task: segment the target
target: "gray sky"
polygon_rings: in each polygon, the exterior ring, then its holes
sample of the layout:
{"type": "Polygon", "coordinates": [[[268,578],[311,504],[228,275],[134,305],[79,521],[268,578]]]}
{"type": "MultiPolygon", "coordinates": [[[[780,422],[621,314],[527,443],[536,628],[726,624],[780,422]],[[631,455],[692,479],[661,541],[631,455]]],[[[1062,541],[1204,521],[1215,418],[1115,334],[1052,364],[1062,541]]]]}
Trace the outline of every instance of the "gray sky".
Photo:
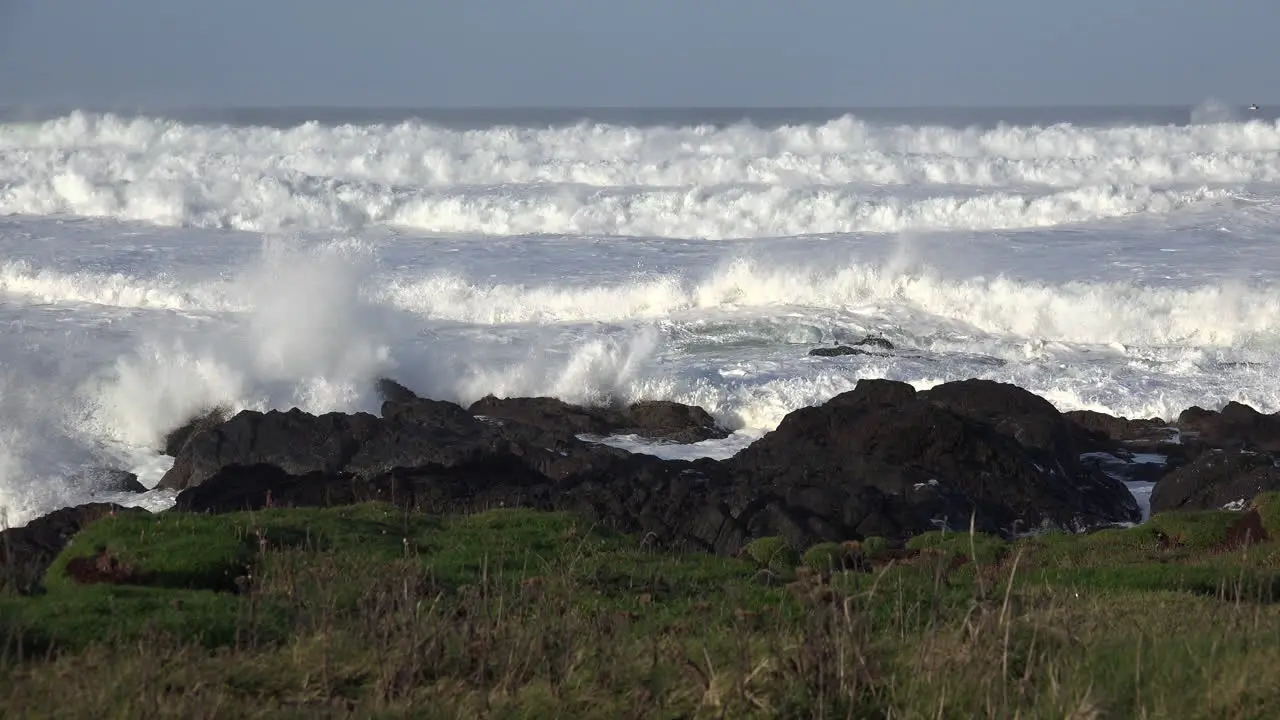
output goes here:
{"type": "Polygon", "coordinates": [[[613,0],[0,0],[0,105],[393,106],[938,106],[1116,104],[1192,104],[1211,97],[1242,103],[1280,100],[1280,0],[613,0]]]}

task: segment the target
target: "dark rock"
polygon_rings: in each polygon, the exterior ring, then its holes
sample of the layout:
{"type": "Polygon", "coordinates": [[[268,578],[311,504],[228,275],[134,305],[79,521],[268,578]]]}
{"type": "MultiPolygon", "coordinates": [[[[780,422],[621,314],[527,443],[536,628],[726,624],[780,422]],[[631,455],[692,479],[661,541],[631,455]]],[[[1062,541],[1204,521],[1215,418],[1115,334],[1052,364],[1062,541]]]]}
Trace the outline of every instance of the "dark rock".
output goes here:
{"type": "Polygon", "coordinates": [[[317,471],[295,476],[271,465],[229,466],[199,485],[180,492],[175,508],[186,511],[225,512],[268,507],[330,506],[377,500],[434,513],[471,512],[499,507],[520,507],[574,511],[619,531],[650,537],[655,545],[735,553],[747,539],[725,509],[711,501],[713,492],[729,483],[721,464],[709,460],[696,462],[666,461],[651,456],[620,453],[591,453],[596,462],[558,480],[542,475],[513,455],[497,455],[450,467],[435,465],[398,469],[367,476],[344,472],[332,473],[317,471]]]}
{"type": "Polygon", "coordinates": [[[1183,435],[1176,441],[1157,444],[1151,451],[1166,457],[1166,463],[1171,470],[1188,464],[1213,449],[1210,445],[1194,435],[1183,435]]]}
{"type": "Polygon", "coordinates": [[[1074,477],[1079,471],[1079,458],[1081,451],[1077,426],[1066,418],[1048,401],[1017,386],[988,380],[974,379],[941,384],[919,394],[919,398],[965,416],[991,424],[997,431],[1014,439],[1033,454],[1037,463],[1046,471],[1067,478],[1074,477]]]}
{"type": "Polygon", "coordinates": [[[814,348],[808,352],[808,356],[827,357],[833,357],[853,355],[882,355],[883,353],[872,352],[864,348],[873,348],[883,351],[894,351],[894,345],[888,340],[884,338],[868,336],[850,345],[839,344],[834,346],[814,348]]]}
{"type": "Polygon", "coordinates": [[[83,478],[94,492],[128,492],[139,493],[146,492],[147,488],[139,482],[136,474],[124,470],[105,468],[94,468],[82,473],[83,478]]]}
{"type": "Polygon", "coordinates": [[[1156,484],[1151,497],[1152,513],[1172,510],[1219,509],[1232,503],[1251,501],[1259,492],[1280,490],[1280,471],[1271,455],[1239,450],[1217,450],[1208,452],[1164,477],[1156,484]]]}
{"type": "Polygon", "coordinates": [[[566,437],[584,434],[595,435],[607,435],[613,426],[605,409],[588,408],[570,404],[554,398],[544,397],[522,398],[499,398],[489,395],[473,403],[468,409],[471,414],[503,421],[513,421],[552,432],[557,435],[566,437]]]}
{"type": "Polygon", "coordinates": [[[1082,455],[1080,459],[1083,467],[1100,472],[1123,482],[1157,482],[1174,469],[1165,456],[1154,456],[1152,460],[1159,458],[1158,463],[1145,458],[1135,459],[1133,455],[1124,453],[1116,455],[1098,452],[1082,455]]]}
{"type": "Polygon", "coordinates": [[[854,389],[836,396],[829,400],[826,406],[875,404],[895,406],[911,402],[917,398],[917,393],[912,385],[902,382],[880,379],[863,379],[858,381],[854,389]]]}
{"type": "Polygon", "coordinates": [[[810,532],[809,540],[838,540],[867,533],[856,530],[870,525],[899,534],[932,528],[934,520],[944,520],[953,527],[967,527],[971,513],[980,530],[1007,533],[1016,526],[1027,528],[1047,523],[1072,528],[1138,519],[1140,511],[1127,488],[1113,479],[1041,465],[1045,457],[1063,457],[1059,464],[1080,471],[1065,422],[1051,405],[1046,410],[1018,389],[993,383],[949,384],[915,396],[908,385],[892,393],[884,380],[838,396],[822,406],[798,410],[788,415],[776,429],[728,461],[739,475],[745,509],[772,507],[769,527],[797,537],[810,532]],[[831,530],[816,532],[815,517],[828,521],[831,530]]]}
{"type": "Polygon", "coordinates": [[[1128,419],[1094,411],[1082,410],[1063,413],[1066,418],[1080,427],[1116,442],[1125,443],[1131,447],[1135,444],[1150,445],[1166,442],[1176,435],[1178,430],[1175,426],[1159,418],[1141,419],[1128,419]]]}
{"type": "Polygon", "coordinates": [[[418,399],[418,395],[396,381],[386,378],[379,378],[376,383],[376,389],[381,399],[385,402],[407,402],[418,399]]]}
{"type": "Polygon", "coordinates": [[[633,434],[652,439],[666,440],[679,443],[690,443],[728,437],[730,433],[718,425],[712,416],[702,408],[669,401],[643,401],[631,404],[617,421],[619,426],[613,429],[613,434],[633,434]]]}
{"type": "Polygon", "coordinates": [[[876,535],[899,537],[933,528],[939,521],[964,529],[973,514],[979,530],[1006,533],[1047,523],[1074,529],[1139,518],[1138,507],[1122,483],[1056,457],[1071,452],[1071,425],[1050,406],[1038,405],[1012,386],[956,384],[920,394],[904,383],[870,379],[819,407],[794,411],[773,431],[728,461],[670,461],[579,440],[576,435],[626,431],[686,440],[721,432],[703,410],[666,402],[641,403],[625,408],[583,408],[547,398],[483,399],[466,410],[452,403],[421,399],[384,402],[380,416],[247,411],[192,438],[162,484],[180,490],[178,509],[217,512],[278,505],[331,505],[378,499],[439,513],[514,506],[571,511],[656,545],[732,553],[753,537],[780,533],[799,545],[876,535]]]}
{"type": "Polygon", "coordinates": [[[107,503],[95,503],[61,509],[36,519],[24,526],[0,531],[0,588],[7,587],[23,593],[36,592],[47,568],[69,542],[72,536],[97,519],[111,514],[146,511],[107,503]]]}
{"type": "Polygon", "coordinates": [[[374,431],[379,419],[366,413],[347,415],[336,413],[313,416],[295,408],[287,412],[273,411],[266,413],[243,411],[224,423],[199,431],[187,440],[173,465],[160,481],[157,487],[179,490],[199,484],[228,465],[267,463],[297,475],[318,470],[333,472],[342,469],[374,431]]]}
{"type": "Polygon", "coordinates": [[[809,356],[823,357],[833,357],[853,355],[872,355],[873,353],[857,348],[845,345],[837,345],[839,346],[812,348],[808,353],[809,356]]]}
{"type": "Polygon", "coordinates": [[[888,351],[894,350],[894,345],[888,340],[882,337],[872,336],[868,336],[853,344],[856,346],[869,347],[873,347],[888,351]]]}
{"type": "Polygon", "coordinates": [[[1280,452],[1280,415],[1260,413],[1250,406],[1230,401],[1221,411],[1217,413],[1193,406],[1179,415],[1178,426],[1182,431],[1195,434],[1204,442],[1214,447],[1227,449],[1232,448],[1270,452],[1280,452]]]}
{"type": "Polygon", "coordinates": [[[1202,423],[1217,416],[1217,412],[1205,409],[1198,406],[1193,406],[1183,411],[1179,416],[1176,424],[1182,431],[1198,432],[1202,423]]]}
{"type": "MultiPolygon", "coordinates": [[[[1064,415],[1046,400],[1015,385],[987,380],[973,379],[939,385],[919,394],[921,398],[974,419],[989,423],[995,430],[1016,440],[1032,458],[1037,470],[1053,476],[1050,484],[1064,484],[1075,492],[1077,500],[1067,503],[1082,502],[1083,523],[1095,525],[1107,521],[1138,521],[1142,514],[1132,495],[1120,479],[1123,475],[1101,467],[1095,462],[1082,462],[1082,456],[1088,454],[1106,454],[1122,456],[1126,453],[1117,442],[1086,427],[1064,415]]],[[[1131,476],[1151,471],[1148,467],[1130,469],[1131,476]]]]}
{"type": "Polygon", "coordinates": [[[549,432],[563,438],[590,435],[635,434],[645,438],[687,443],[727,437],[730,432],[718,426],[714,419],[703,408],[667,401],[640,401],[623,409],[576,406],[553,398],[499,398],[488,396],[472,404],[468,409],[472,414],[505,421],[514,421],[549,432]]]}
{"type": "Polygon", "coordinates": [[[229,408],[219,406],[200,412],[184,423],[166,434],[163,440],[163,454],[176,458],[190,438],[204,430],[225,423],[230,416],[229,408]]]}

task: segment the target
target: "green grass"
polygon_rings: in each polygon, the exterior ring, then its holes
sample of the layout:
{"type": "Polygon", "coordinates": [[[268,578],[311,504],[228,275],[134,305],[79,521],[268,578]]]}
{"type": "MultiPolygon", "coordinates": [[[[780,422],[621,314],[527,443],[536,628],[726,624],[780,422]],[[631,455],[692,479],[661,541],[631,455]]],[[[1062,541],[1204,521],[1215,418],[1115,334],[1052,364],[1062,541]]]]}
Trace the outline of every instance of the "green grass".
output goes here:
{"type": "Polygon", "coordinates": [[[1280,492],[1269,491],[1257,494],[1251,503],[1251,507],[1258,511],[1263,527],[1268,534],[1274,536],[1280,536],[1280,492]]]}
{"type": "MultiPolygon", "coordinates": [[[[1162,514],[1143,526],[1078,535],[1051,533],[1014,541],[964,533],[926,533],[899,546],[880,538],[794,549],[779,538],[758,539],[738,558],[668,554],[562,514],[503,509],[469,516],[431,517],[372,503],[341,508],[276,510],[213,516],[172,513],[107,517],[81,532],[48,570],[42,595],[0,597],[0,694],[6,714],[27,717],[820,717],[1229,718],[1268,717],[1280,694],[1280,542],[1224,550],[1222,542],[1239,515],[1222,512],[1162,514]],[[114,583],[78,584],[67,569],[103,553],[124,570],[114,583]]],[[[1265,528],[1278,513],[1265,496],[1256,503],[1265,528]]]]}
{"type": "Polygon", "coordinates": [[[933,531],[911,538],[906,544],[908,549],[917,550],[931,550],[952,557],[958,557],[983,565],[990,565],[998,562],[1008,550],[1008,544],[1000,537],[979,533],[972,534],[938,531],[933,531]]]}

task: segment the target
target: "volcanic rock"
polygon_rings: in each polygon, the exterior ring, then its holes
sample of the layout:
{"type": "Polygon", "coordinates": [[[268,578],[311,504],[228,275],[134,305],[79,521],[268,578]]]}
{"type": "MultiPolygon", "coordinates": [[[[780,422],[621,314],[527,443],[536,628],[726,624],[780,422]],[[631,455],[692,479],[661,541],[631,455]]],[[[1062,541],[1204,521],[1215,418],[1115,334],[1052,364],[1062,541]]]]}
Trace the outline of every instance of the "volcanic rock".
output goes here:
{"type": "Polygon", "coordinates": [[[1274,458],[1268,454],[1237,450],[1212,450],[1170,473],[1157,482],[1152,492],[1151,503],[1153,513],[1174,510],[1218,509],[1236,505],[1242,506],[1261,492],[1280,490],[1280,471],[1274,458]]]}
{"type": "Polygon", "coordinates": [[[776,429],[728,461],[673,461],[585,442],[575,435],[614,432],[629,426],[672,436],[710,422],[703,410],[667,403],[642,403],[623,409],[582,408],[547,398],[483,399],[468,409],[446,402],[423,399],[384,402],[381,418],[365,414],[313,416],[299,411],[245,412],[192,438],[161,484],[180,490],[178,509],[219,512],[277,505],[333,505],[377,499],[436,512],[462,512],[494,507],[524,507],[572,511],[657,545],[733,553],[753,537],[780,533],[798,545],[878,535],[900,537],[944,525],[966,529],[972,517],[979,530],[1006,534],[1047,525],[1076,529],[1139,519],[1137,504],[1122,484],[1081,465],[1072,452],[1071,426],[1056,410],[1017,388],[995,384],[948,384],[920,394],[904,383],[869,379],[821,406],[793,411],[776,429]]]}
{"type": "Polygon", "coordinates": [[[1268,452],[1280,452],[1280,415],[1260,413],[1250,406],[1230,401],[1219,413],[1195,407],[1185,410],[1179,417],[1177,425],[1184,433],[1193,433],[1201,440],[1212,447],[1226,449],[1235,448],[1268,452]]]}
{"type": "Polygon", "coordinates": [[[667,401],[641,401],[623,408],[589,407],[574,405],[552,398],[501,398],[486,396],[467,408],[473,414],[500,420],[513,420],[560,436],[633,434],[650,439],[686,443],[725,438],[730,433],[719,425],[703,408],[667,401]]]}
{"type": "Polygon", "coordinates": [[[163,454],[176,458],[189,439],[203,430],[222,424],[229,418],[230,413],[227,408],[219,406],[198,413],[181,425],[167,433],[163,440],[162,447],[163,454]]]}

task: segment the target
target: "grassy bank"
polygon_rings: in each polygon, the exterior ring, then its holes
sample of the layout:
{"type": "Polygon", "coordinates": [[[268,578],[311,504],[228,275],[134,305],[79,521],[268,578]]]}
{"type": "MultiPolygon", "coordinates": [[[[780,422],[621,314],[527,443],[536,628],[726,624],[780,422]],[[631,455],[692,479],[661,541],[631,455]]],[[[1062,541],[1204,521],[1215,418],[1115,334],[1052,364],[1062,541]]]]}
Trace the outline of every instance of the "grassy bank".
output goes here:
{"type": "Polygon", "coordinates": [[[5,716],[33,717],[692,717],[1144,717],[1223,718],[1267,717],[1280,695],[1280,543],[1241,544],[1247,529],[1255,538],[1261,524],[1280,537],[1280,518],[1264,496],[1252,527],[1232,513],[1163,514],[1144,526],[1083,536],[1046,535],[1009,544],[983,536],[928,534],[897,549],[882,541],[791,549],[779,540],[760,540],[740,559],[660,553],[635,538],[605,533],[570,516],[514,510],[445,518],[408,514],[379,503],[323,510],[276,510],[220,516],[130,514],[104,519],[80,534],[48,571],[43,596],[0,596],[0,696],[5,716]]]}

